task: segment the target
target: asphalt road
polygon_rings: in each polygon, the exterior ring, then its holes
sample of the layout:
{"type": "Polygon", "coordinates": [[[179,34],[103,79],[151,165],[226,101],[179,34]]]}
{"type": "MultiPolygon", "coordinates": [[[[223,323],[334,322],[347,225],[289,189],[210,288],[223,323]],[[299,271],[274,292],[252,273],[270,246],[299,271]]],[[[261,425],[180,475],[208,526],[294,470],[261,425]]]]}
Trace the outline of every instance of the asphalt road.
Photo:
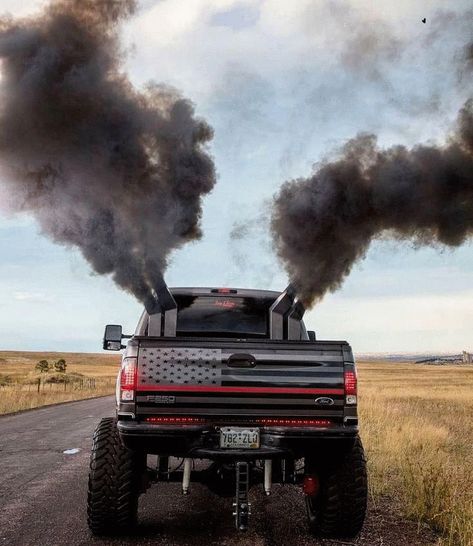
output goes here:
{"type": "MultiPolygon", "coordinates": [[[[237,534],[234,529],[231,513],[231,499],[220,499],[198,485],[193,486],[191,495],[182,498],[178,484],[167,484],[153,487],[140,500],[140,522],[136,536],[117,539],[98,539],[91,536],[86,525],[86,493],[89,452],[94,428],[101,417],[112,415],[114,410],[112,396],[46,408],[0,418],[0,545],[24,546],[124,545],[133,544],[152,545],[233,546],[275,546],[337,544],[329,541],[319,542],[306,533],[303,499],[300,491],[290,487],[275,487],[272,497],[266,498],[259,489],[252,490],[253,514],[250,532],[237,534]],[[72,454],[64,454],[65,450],[72,450],[72,454]]],[[[416,524],[404,521],[386,501],[371,507],[365,529],[355,544],[401,546],[434,544],[435,538],[426,528],[418,534],[416,524]]]]}

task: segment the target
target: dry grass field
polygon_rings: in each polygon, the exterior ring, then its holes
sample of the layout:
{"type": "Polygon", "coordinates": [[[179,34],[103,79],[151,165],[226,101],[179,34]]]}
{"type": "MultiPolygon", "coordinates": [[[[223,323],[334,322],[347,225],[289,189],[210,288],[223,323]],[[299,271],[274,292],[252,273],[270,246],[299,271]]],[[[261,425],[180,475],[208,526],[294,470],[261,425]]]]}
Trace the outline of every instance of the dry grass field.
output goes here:
{"type": "MultiPolygon", "coordinates": [[[[441,534],[440,545],[445,546],[473,546],[473,366],[431,366],[406,363],[362,362],[359,366],[361,430],[368,457],[371,496],[374,506],[386,496],[396,501],[406,516],[420,522],[427,522],[441,534]]],[[[103,354],[0,352],[0,414],[68,400],[74,400],[113,393],[120,356],[103,354]],[[60,358],[66,359],[69,382],[56,384],[47,383],[48,374],[35,371],[35,364],[40,360],[56,361],[60,358]],[[44,379],[38,394],[37,383],[40,376],[44,379]]]]}
{"type": "Polygon", "coordinates": [[[52,353],[4,351],[0,353],[0,415],[60,402],[89,398],[113,393],[115,389],[115,382],[121,355],[70,353],[52,353]],[[51,363],[62,358],[66,359],[67,366],[66,373],[61,376],[52,372],[40,373],[34,369],[39,360],[47,360],[51,363]],[[55,377],[59,378],[59,382],[53,382],[55,377]],[[37,380],[41,380],[40,386],[37,380]]]}
{"type": "Polygon", "coordinates": [[[440,544],[447,546],[473,546],[473,366],[438,366],[380,362],[376,363],[360,363],[359,368],[360,390],[360,406],[362,437],[368,452],[371,494],[374,502],[385,494],[398,500],[406,516],[428,523],[441,533],[440,544]]]}

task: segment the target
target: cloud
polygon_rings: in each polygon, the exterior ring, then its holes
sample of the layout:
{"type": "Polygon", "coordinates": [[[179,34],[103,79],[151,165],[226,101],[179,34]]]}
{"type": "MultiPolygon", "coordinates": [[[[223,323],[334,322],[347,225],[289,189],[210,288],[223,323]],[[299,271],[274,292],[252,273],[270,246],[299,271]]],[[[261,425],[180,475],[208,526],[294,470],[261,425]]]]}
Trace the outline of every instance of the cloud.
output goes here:
{"type": "Polygon", "coordinates": [[[49,303],[52,301],[50,297],[43,293],[39,292],[19,291],[15,291],[13,294],[13,299],[20,302],[41,303],[49,303]]]}
{"type": "Polygon", "coordinates": [[[471,324],[473,320],[473,291],[469,289],[456,294],[408,295],[410,296],[352,297],[346,294],[328,296],[324,302],[314,310],[306,313],[305,320],[307,327],[317,331],[319,339],[343,338],[350,341],[356,352],[379,351],[434,351],[459,352],[464,349],[473,349],[473,341],[471,337],[471,324]]]}
{"type": "Polygon", "coordinates": [[[254,4],[251,5],[242,1],[228,8],[217,12],[211,17],[210,21],[213,26],[220,26],[227,27],[234,30],[239,30],[250,27],[255,25],[259,18],[259,8],[254,4]]]}

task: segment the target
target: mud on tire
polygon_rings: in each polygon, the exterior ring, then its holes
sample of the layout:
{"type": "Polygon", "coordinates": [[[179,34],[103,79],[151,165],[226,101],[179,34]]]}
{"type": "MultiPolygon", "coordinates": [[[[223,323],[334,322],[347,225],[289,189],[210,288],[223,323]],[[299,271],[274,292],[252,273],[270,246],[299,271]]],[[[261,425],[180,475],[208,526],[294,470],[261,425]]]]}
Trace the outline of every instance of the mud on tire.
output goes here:
{"type": "Polygon", "coordinates": [[[319,463],[315,457],[306,461],[318,474],[320,482],[320,491],[316,497],[306,497],[307,515],[311,532],[317,536],[335,538],[352,538],[358,535],[362,528],[366,512],[368,488],[365,456],[361,440],[357,437],[351,449],[333,461],[319,463]]]}
{"type": "Polygon", "coordinates": [[[141,477],[144,470],[144,457],[124,447],[120,441],[115,418],[103,418],[95,430],[91,455],[88,488],[88,502],[87,507],[88,525],[94,535],[115,535],[130,532],[136,524],[141,477]]]}

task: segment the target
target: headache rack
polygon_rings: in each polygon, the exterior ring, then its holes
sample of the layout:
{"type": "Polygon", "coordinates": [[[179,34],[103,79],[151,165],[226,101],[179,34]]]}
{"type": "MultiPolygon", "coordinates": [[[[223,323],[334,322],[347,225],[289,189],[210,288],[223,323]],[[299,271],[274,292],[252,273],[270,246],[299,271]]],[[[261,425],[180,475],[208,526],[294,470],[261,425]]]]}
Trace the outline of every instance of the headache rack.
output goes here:
{"type": "MultiPolygon", "coordinates": [[[[136,333],[141,336],[146,331],[148,337],[176,337],[178,306],[169,288],[163,285],[145,305],[146,311],[142,316],[136,333]]],[[[269,339],[274,340],[301,340],[301,323],[305,310],[303,305],[297,297],[293,286],[289,285],[275,300],[269,310],[269,339]]],[[[236,294],[238,290],[226,289],[225,294],[236,294]]],[[[218,289],[211,289],[210,293],[223,293],[218,289]]]]}

